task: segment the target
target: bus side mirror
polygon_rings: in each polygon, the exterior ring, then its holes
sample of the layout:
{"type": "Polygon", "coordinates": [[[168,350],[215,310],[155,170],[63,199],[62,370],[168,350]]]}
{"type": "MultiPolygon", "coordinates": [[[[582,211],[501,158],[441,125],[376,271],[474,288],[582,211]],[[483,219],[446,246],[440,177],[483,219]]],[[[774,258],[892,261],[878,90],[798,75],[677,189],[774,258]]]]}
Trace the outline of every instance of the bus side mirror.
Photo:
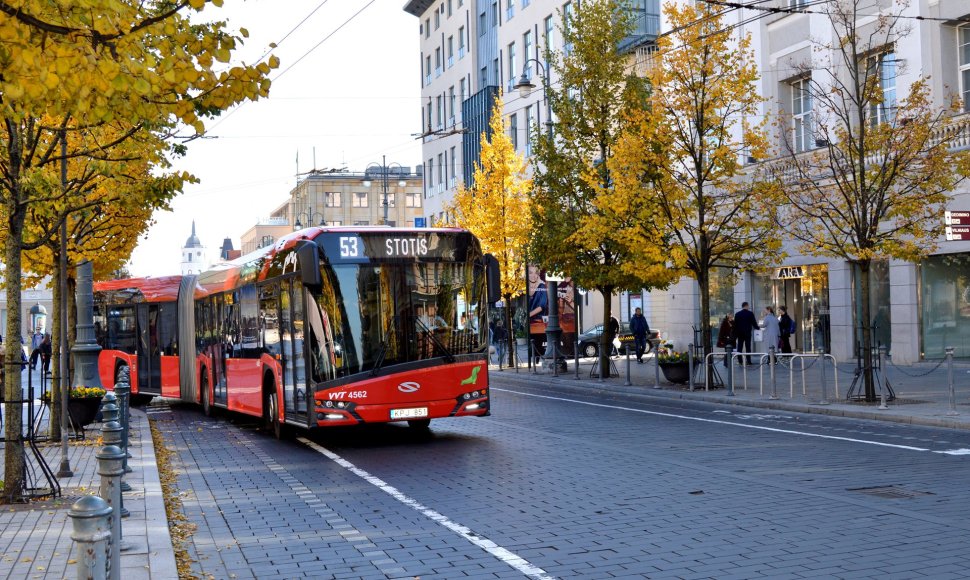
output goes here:
{"type": "Polygon", "coordinates": [[[493,304],[501,300],[501,288],[500,277],[501,275],[498,261],[491,253],[484,256],[486,279],[486,294],[488,303],[493,304]]]}
{"type": "Polygon", "coordinates": [[[320,267],[319,250],[317,244],[313,242],[306,242],[296,249],[301,276],[301,281],[304,286],[312,287],[316,288],[322,286],[322,281],[320,267]]]}

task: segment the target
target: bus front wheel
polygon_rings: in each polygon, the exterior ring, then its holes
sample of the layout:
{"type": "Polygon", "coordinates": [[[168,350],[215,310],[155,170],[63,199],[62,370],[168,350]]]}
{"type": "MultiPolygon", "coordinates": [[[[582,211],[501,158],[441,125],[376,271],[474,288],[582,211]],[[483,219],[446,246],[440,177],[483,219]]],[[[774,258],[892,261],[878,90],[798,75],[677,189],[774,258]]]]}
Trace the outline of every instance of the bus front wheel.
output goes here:
{"type": "Polygon", "coordinates": [[[267,430],[271,432],[276,439],[283,439],[283,426],[279,420],[278,395],[275,391],[269,391],[265,394],[264,409],[264,423],[267,430]]]}
{"type": "Polygon", "coordinates": [[[212,406],[211,406],[207,376],[203,374],[200,381],[201,398],[203,414],[207,417],[212,417],[212,406]]]}

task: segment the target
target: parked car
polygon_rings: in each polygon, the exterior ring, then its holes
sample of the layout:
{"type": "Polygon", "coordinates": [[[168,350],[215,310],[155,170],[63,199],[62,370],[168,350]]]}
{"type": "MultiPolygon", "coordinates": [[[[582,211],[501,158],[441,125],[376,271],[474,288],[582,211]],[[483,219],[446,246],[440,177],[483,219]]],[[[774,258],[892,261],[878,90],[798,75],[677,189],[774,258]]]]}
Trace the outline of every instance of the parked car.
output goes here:
{"type": "MultiPolygon", "coordinates": [[[[580,354],[585,357],[596,357],[599,353],[600,338],[603,331],[603,324],[598,324],[588,329],[579,336],[580,354]]],[[[634,339],[627,322],[621,322],[619,335],[620,345],[618,349],[619,354],[625,354],[628,346],[632,355],[635,353],[634,346],[634,339]]],[[[651,329],[648,340],[655,345],[660,336],[660,331],[655,329],[651,329]]]]}
{"type": "MultiPolygon", "coordinates": [[[[603,324],[598,324],[586,330],[579,336],[580,354],[585,357],[594,357],[598,356],[601,337],[603,333],[603,324]]],[[[620,344],[619,352],[624,355],[628,344],[633,353],[633,336],[630,331],[628,322],[621,322],[619,334],[620,344]]]]}

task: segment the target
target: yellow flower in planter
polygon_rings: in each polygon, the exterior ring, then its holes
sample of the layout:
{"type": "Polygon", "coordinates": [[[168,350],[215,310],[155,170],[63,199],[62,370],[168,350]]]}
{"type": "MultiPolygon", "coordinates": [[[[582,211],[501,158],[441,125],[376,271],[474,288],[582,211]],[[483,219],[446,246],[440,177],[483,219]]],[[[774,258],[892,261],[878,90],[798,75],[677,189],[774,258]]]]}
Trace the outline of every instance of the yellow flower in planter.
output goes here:
{"type": "Polygon", "coordinates": [[[658,357],[658,362],[662,364],[675,363],[686,363],[690,360],[686,351],[682,352],[670,351],[661,351],[658,357]]]}
{"type": "Polygon", "coordinates": [[[99,387],[72,387],[69,392],[69,398],[101,398],[106,394],[106,390],[99,387]]]}

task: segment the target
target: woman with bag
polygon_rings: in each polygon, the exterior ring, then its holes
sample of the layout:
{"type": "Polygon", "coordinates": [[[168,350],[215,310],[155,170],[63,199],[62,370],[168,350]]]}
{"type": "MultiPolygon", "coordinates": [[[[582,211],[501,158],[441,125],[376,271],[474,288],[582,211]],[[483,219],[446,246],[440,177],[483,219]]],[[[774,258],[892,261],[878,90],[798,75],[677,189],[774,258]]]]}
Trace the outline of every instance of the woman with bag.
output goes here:
{"type": "Polygon", "coordinates": [[[766,306],[765,311],[765,315],[763,325],[763,338],[765,347],[765,351],[770,353],[773,347],[777,352],[780,336],[779,320],[775,315],[773,306],[766,306]]]}
{"type": "Polygon", "coordinates": [[[717,347],[725,349],[724,362],[724,366],[727,367],[729,363],[727,348],[730,346],[733,349],[735,345],[734,330],[734,315],[729,313],[723,318],[719,329],[717,341],[717,347]]]}
{"type": "Polygon", "coordinates": [[[780,329],[780,345],[782,353],[792,353],[792,348],[790,342],[791,335],[795,333],[795,322],[788,314],[786,306],[779,306],[779,310],[781,314],[779,321],[780,329]]]}

